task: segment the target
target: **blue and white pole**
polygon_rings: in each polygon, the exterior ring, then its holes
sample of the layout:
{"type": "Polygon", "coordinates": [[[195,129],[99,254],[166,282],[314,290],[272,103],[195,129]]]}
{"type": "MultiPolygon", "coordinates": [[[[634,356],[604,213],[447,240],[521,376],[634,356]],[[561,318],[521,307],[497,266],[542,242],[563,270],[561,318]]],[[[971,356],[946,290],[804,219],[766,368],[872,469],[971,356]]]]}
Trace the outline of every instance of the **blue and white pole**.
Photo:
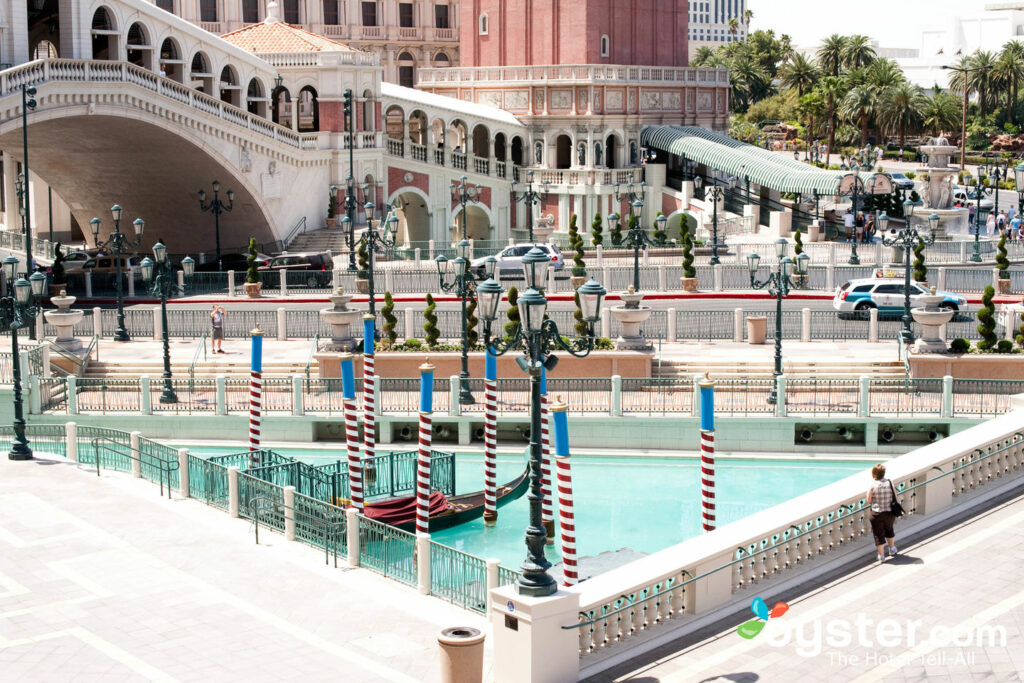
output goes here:
{"type": "Polygon", "coordinates": [[[703,528],[706,532],[715,530],[714,458],[714,384],[706,372],[704,378],[699,381],[701,417],[700,431],[701,435],[701,483],[703,528]]]}
{"type": "Polygon", "coordinates": [[[429,533],[429,510],[431,491],[431,458],[433,381],[435,367],[426,359],[424,364],[420,366],[420,398],[418,451],[416,489],[416,533],[429,533]]]}
{"type": "Polygon", "coordinates": [[[250,468],[255,468],[259,466],[259,454],[261,434],[262,400],[262,332],[258,324],[250,333],[251,337],[251,363],[249,413],[249,436],[250,468]]]}
{"type": "Polygon", "coordinates": [[[496,413],[497,409],[496,372],[497,357],[493,354],[492,349],[488,346],[485,356],[485,380],[484,384],[485,396],[484,427],[484,509],[483,520],[486,525],[492,525],[496,523],[497,517],[496,492],[496,413]]]}
{"type": "Polygon", "coordinates": [[[359,434],[355,398],[354,365],[352,354],[347,352],[340,355],[342,375],[343,403],[346,428],[346,440],[348,456],[350,500],[352,506],[359,510],[363,509],[363,497],[359,434]]]}

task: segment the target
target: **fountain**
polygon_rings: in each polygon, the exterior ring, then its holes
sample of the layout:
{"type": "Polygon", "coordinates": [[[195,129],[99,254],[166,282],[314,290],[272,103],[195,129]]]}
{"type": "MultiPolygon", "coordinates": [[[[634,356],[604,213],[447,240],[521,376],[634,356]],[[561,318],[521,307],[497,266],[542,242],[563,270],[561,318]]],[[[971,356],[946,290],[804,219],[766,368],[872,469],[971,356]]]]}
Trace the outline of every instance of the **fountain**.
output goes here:
{"type": "Polygon", "coordinates": [[[57,328],[56,342],[68,351],[76,351],[82,346],[81,341],[74,336],[74,326],[81,321],[85,311],[69,308],[76,301],[76,297],[67,295],[65,290],[61,290],[59,296],[51,297],[51,302],[57,306],[57,310],[47,310],[43,312],[46,320],[57,328]]]}
{"type": "Polygon", "coordinates": [[[921,147],[922,152],[927,155],[928,165],[917,169],[918,176],[922,177],[922,185],[919,192],[925,208],[939,216],[939,222],[936,232],[937,237],[942,238],[952,234],[968,234],[968,209],[953,207],[952,202],[954,180],[959,169],[949,166],[949,160],[958,148],[949,144],[945,138],[930,138],[928,144],[921,147]]]}
{"type": "Polygon", "coordinates": [[[364,311],[348,309],[347,304],[354,296],[345,292],[340,286],[329,298],[334,307],[319,310],[321,318],[332,327],[332,335],[330,341],[321,349],[328,352],[354,351],[359,341],[351,334],[351,324],[362,317],[364,311]]]}
{"type": "Polygon", "coordinates": [[[645,338],[640,327],[652,315],[652,307],[639,305],[643,298],[643,294],[635,291],[635,289],[631,284],[626,292],[619,295],[624,304],[611,308],[610,312],[615,320],[619,322],[622,328],[621,335],[617,338],[615,346],[617,350],[653,351],[653,344],[645,338]]]}
{"type": "Polygon", "coordinates": [[[936,294],[936,287],[931,287],[930,294],[917,297],[923,302],[924,306],[911,309],[912,318],[922,326],[922,332],[914,345],[914,351],[919,354],[934,353],[947,353],[947,346],[941,335],[941,328],[952,319],[956,312],[950,309],[941,309],[937,306],[944,300],[946,296],[936,294]]]}

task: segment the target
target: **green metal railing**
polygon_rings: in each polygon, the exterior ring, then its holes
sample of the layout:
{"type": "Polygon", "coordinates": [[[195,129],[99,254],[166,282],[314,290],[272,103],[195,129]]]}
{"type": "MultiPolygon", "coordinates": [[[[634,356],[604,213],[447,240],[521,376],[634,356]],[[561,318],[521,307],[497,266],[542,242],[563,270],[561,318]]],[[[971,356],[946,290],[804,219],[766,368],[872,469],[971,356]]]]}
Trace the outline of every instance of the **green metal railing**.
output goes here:
{"type": "Polygon", "coordinates": [[[320,336],[318,332],[314,336],[309,350],[304,368],[306,391],[310,392],[310,378],[312,362],[317,351],[320,336]]]}
{"type": "MultiPolygon", "coordinates": [[[[363,458],[363,482],[365,499],[402,496],[415,492],[417,451],[384,453],[370,458],[363,458]]],[[[448,496],[455,495],[455,453],[445,452],[431,450],[431,488],[448,496]]]]}
{"type": "Polygon", "coordinates": [[[406,584],[415,586],[417,582],[415,559],[415,535],[364,517],[358,517],[359,528],[360,550],[359,557],[360,565],[406,584]]]}
{"type": "MultiPolygon", "coordinates": [[[[31,425],[26,425],[26,437],[30,442],[30,446],[37,458],[46,453],[50,453],[65,456],[67,452],[66,430],[63,425],[31,425]]],[[[0,450],[9,450],[12,444],[14,434],[12,425],[2,425],[0,429],[0,450]]]]}
{"type": "Polygon", "coordinates": [[[209,505],[225,510],[229,508],[228,474],[227,467],[190,454],[188,458],[189,490],[190,497],[203,501],[209,505]]]}
{"type": "Polygon", "coordinates": [[[486,613],[487,595],[486,563],[483,559],[432,541],[429,545],[430,561],[430,590],[431,594],[477,612],[486,613]]]}
{"type": "Polygon", "coordinates": [[[117,471],[131,471],[133,462],[139,462],[142,478],[159,482],[161,497],[166,487],[167,496],[170,500],[172,486],[177,484],[176,480],[179,464],[176,458],[172,460],[161,458],[144,448],[141,443],[137,452],[116,438],[97,435],[90,440],[97,477],[100,476],[101,468],[104,464],[110,469],[117,471]]]}
{"type": "Polygon", "coordinates": [[[189,381],[189,387],[190,391],[194,391],[195,385],[195,369],[201,353],[204,363],[207,359],[206,341],[208,337],[208,333],[204,332],[198,341],[198,345],[194,353],[188,369],[189,381]]]}

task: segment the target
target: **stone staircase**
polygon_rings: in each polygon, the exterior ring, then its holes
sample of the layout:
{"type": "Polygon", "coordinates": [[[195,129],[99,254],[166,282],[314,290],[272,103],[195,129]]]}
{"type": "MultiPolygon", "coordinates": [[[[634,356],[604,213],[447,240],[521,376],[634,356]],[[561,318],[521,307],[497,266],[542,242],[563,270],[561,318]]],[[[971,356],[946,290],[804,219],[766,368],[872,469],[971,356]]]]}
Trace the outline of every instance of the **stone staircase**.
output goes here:
{"type": "MultiPolygon", "coordinates": [[[[152,378],[161,377],[163,372],[162,361],[103,362],[94,360],[88,366],[84,376],[90,378],[127,379],[148,376],[152,378]]],[[[248,378],[250,374],[249,357],[234,359],[212,358],[196,363],[194,376],[198,378],[210,378],[222,375],[235,378],[242,377],[248,378]]],[[[305,362],[273,361],[263,361],[262,377],[284,377],[294,375],[305,376],[305,362]]],[[[174,378],[188,377],[190,362],[172,362],[171,369],[174,378]]],[[[318,377],[317,364],[313,363],[310,367],[310,377],[318,377]]]]}
{"type": "MultiPolygon", "coordinates": [[[[783,372],[788,378],[854,379],[866,375],[875,378],[904,379],[904,364],[898,360],[857,361],[829,360],[809,360],[791,359],[783,357],[783,372]]],[[[705,357],[694,361],[663,359],[660,366],[660,377],[689,378],[708,372],[711,378],[769,378],[773,376],[774,361],[761,359],[741,360],[732,359],[716,361],[705,357]]],[[[658,359],[652,361],[652,376],[659,376],[658,359]]]]}
{"type": "Polygon", "coordinates": [[[334,253],[338,253],[346,250],[346,231],[339,227],[307,231],[299,234],[288,244],[287,252],[323,252],[330,251],[334,253]]]}

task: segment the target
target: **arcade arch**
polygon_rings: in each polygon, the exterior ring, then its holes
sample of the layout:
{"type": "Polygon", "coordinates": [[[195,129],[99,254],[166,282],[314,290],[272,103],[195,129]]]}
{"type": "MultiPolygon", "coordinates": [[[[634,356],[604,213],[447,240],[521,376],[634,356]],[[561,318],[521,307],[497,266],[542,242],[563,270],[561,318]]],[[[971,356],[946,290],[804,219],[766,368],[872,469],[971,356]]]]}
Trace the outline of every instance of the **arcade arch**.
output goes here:
{"type": "Polygon", "coordinates": [[[179,46],[173,38],[167,37],[161,44],[159,56],[159,66],[163,75],[171,79],[180,83],[184,83],[184,64],[179,46]]]}
{"type": "Polygon", "coordinates": [[[196,52],[191,60],[190,69],[190,76],[191,86],[198,91],[213,96],[213,80],[214,74],[212,73],[209,58],[202,52],[196,52]]]}
{"type": "Polygon", "coordinates": [[[410,141],[419,145],[425,145],[428,143],[427,136],[428,130],[426,114],[421,110],[416,110],[410,116],[408,123],[408,136],[410,141]]]}
{"type": "Polygon", "coordinates": [[[149,41],[150,32],[141,22],[135,22],[129,27],[125,41],[125,52],[127,61],[148,70],[153,70],[153,47],[149,41]]]}
{"type": "Polygon", "coordinates": [[[298,130],[301,132],[315,132],[319,131],[319,110],[318,95],[316,90],[313,86],[307,85],[302,88],[299,93],[299,103],[298,130]]]}
{"type": "Polygon", "coordinates": [[[246,102],[247,112],[266,118],[268,98],[264,94],[264,87],[260,80],[254,77],[249,82],[247,87],[246,102]]]}
{"type": "MultiPolygon", "coordinates": [[[[465,208],[466,230],[466,238],[472,240],[490,240],[491,228],[491,222],[488,210],[480,203],[467,204],[465,208]]],[[[462,208],[459,204],[453,210],[453,221],[451,231],[451,238],[453,243],[462,239],[462,208]]]]}
{"type": "Polygon", "coordinates": [[[473,143],[472,152],[474,156],[484,158],[490,157],[490,134],[488,128],[482,124],[477,124],[473,129],[473,143]]]}
{"type": "Polygon", "coordinates": [[[568,135],[562,134],[557,137],[555,143],[556,169],[569,169],[572,165],[572,140],[568,135]]]}
{"type": "Polygon", "coordinates": [[[92,58],[96,60],[119,60],[118,45],[118,32],[114,23],[112,13],[108,8],[100,6],[94,13],[91,24],[92,46],[92,58]]]}
{"type": "Polygon", "coordinates": [[[412,243],[425,243],[431,238],[430,223],[431,215],[428,208],[429,202],[428,198],[419,188],[404,187],[393,194],[390,201],[399,220],[396,242],[405,245],[412,243]]]}
{"type": "Polygon", "coordinates": [[[220,75],[219,94],[221,101],[231,104],[237,107],[241,106],[240,99],[241,94],[238,76],[234,68],[230,65],[226,65],[222,70],[220,75]]]}

